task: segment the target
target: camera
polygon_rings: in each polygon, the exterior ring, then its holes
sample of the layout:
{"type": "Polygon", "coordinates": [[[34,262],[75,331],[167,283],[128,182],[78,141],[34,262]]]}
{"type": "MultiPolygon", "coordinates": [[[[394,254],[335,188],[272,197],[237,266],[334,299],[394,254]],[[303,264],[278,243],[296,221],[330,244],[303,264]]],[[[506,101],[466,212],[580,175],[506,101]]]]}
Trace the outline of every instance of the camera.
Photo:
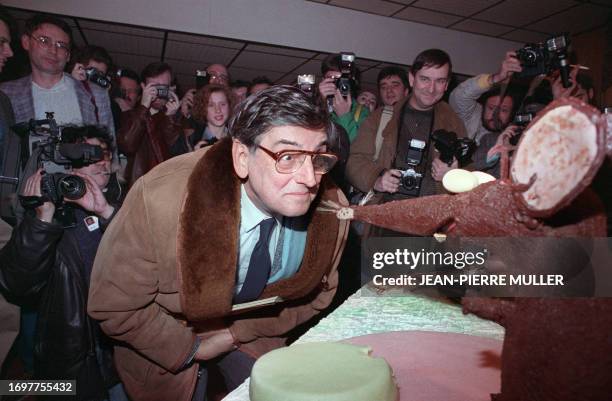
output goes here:
{"type": "Polygon", "coordinates": [[[209,84],[210,78],[210,77],[206,70],[196,70],[195,77],[195,89],[199,89],[209,84]]]}
{"type": "Polygon", "coordinates": [[[395,163],[397,168],[402,172],[402,176],[400,180],[400,184],[397,193],[410,196],[419,196],[423,175],[423,174],[417,171],[416,167],[420,165],[423,159],[423,156],[426,150],[426,142],[421,140],[411,139],[409,143],[409,147],[407,152],[406,159],[399,163],[395,163]]]}
{"type": "Polygon", "coordinates": [[[89,81],[94,83],[103,88],[108,88],[111,84],[110,78],[95,68],[94,67],[90,67],[85,70],[86,77],[89,81]]]}
{"type": "Polygon", "coordinates": [[[569,37],[566,33],[558,36],[552,37],[543,42],[532,44],[528,44],[515,52],[523,68],[519,76],[524,77],[530,77],[543,74],[547,74],[554,70],[559,70],[562,80],[564,88],[570,87],[569,77],[570,67],[568,57],[568,50],[570,43],[569,37]]]}
{"type": "Polygon", "coordinates": [[[471,161],[471,157],[477,147],[474,141],[468,138],[457,138],[457,133],[440,129],[433,132],[431,136],[435,148],[440,154],[440,160],[450,166],[455,158],[458,160],[460,166],[466,165],[471,161]]]}
{"type": "Polygon", "coordinates": [[[297,87],[303,92],[310,96],[314,95],[313,94],[315,81],[315,76],[312,74],[304,74],[302,75],[298,75],[297,78],[297,87]]]}
{"type": "Polygon", "coordinates": [[[354,80],[353,73],[353,65],[355,58],[355,53],[346,53],[344,52],[340,54],[340,68],[341,76],[335,80],[336,86],[344,98],[350,96],[352,86],[352,81],[354,80]]]}
{"type": "MultiPolygon", "coordinates": [[[[78,168],[95,163],[104,159],[102,147],[85,143],[74,143],[75,138],[72,137],[70,129],[59,127],[53,117],[53,113],[47,113],[47,118],[40,120],[31,119],[29,122],[17,124],[13,129],[21,139],[28,157],[35,157],[37,167],[43,169],[44,173],[41,180],[41,187],[42,201],[51,201],[57,206],[62,206],[64,198],[75,200],[80,198],[86,193],[86,186],[84,180],[80,177],[69,174],[73,168],[78,168]]],[[[41,199],[27,199],[36,197],[19,197],[24,208],[32,208],[40,205],[41,199]]]]}
{"type": "Polygon", "coordinates": [[[167,85],[154,85],[157,91],[157,98],[162,99],[169,99],[170,93],[170,87],[167,85]]]}

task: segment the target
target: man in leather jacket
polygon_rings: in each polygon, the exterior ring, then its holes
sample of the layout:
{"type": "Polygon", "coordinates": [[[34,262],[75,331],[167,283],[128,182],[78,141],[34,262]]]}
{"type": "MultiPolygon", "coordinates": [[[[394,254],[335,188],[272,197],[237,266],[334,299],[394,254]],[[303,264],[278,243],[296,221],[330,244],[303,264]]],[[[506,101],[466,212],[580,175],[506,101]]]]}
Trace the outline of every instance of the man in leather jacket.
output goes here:
{"type": "Polygon", "coordinates": [[[65,199],[63,207],[72,209],[74,213],[73,226],[68,227],[57,219],[56,206],[48,197],[41,197],[41,179],[45,173],[40,169],[26,180],[22,194],[31,198],[38,197],[40,206],[28,210],[24,219],[14,229],[11,239],[0,252],[0,290],[14,297],[26,300],[36,300],[38,304],[38,323],[35,340],[35,377],[41,379],[76,380],[77,396],[70,396],[72,400],[127,400],[112,365],[112,341],[105,337],[94,320],[88,317],[86,312],[90,273],[95,255],[104,230],[117,211],[120,189],[108,184],[111,172],[112,138],[105,129],[94,126],[65,128],[62,133],[63,137],[73,137],[77,143],[86,143],[101,147],[103,156],[100,161],[73,169],[72,173],[82,178],[86,186],[86,193],[79,199],[73,200],[65,199]]]}

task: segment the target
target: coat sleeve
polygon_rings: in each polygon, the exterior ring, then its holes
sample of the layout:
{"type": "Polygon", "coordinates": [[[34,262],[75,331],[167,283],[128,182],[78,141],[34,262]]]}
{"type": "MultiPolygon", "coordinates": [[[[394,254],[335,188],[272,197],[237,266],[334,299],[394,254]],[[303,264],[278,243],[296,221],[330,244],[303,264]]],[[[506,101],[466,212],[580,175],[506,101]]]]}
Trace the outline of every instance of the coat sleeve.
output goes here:
{"type": "Polygon", "coordinates": [[[105,233],[97,253],[91,278],[88,306],[89,315],[100,321],[101,328],[106,334],[115,339],[128,344],[137,352],[169,371],[176,372],[181,368],[191,352],[196,341],[194,332],[169,314],[155,301],[159,294],[158,279],[161,270],[170,267],[161,265],[156,254],[155,235],[149,223],[147,206],[144,200],[145,185],[143,180],[138,180],[131,189],[122,207],[105,233]]]}
{"type": "Polygon", "coordinates": [[[131,110],[123,112],[121,115],[121,122],[119,131],[117,134],[117,144],[120,152],[129,155],[133,154],[137,152],[144,137],[146,129],[146,121],[148,109],[141,105],[139,105],[131,110]]]}
{"type": "Polygon", "coordinates": [[[375,143],[376,135],[381,114],[379,109],[376,113],[370,114],[361,126],[357,136],[351,145],[350,152],[346,168],[346,176],[350,184],[363,192],[367,192],[373,187],[376,180],[384,168],[374,161],[375,143]]]}
{"type": "Polygon", "coordinates": [[[451,93],[449,99],[449,103],[451,107],[462,121],[467,129],[467,133],[470,138],[474,138],[481,122],[481,117],[483,109],[478,100],[481,96],[491,88],[488,74],[484,74],[466,80],[456,87],[451,93]]]}
{"type": "Polygon", "coordinates": [[[19,225],[14,228],[11,238],[0,252],[0,289],[13,296],[20,297],[27,297],[36,295],[45,285],[55,262],[57,246],[63,233],[63,228],[58,224],[44,222],[28,214],[19,225]]]}

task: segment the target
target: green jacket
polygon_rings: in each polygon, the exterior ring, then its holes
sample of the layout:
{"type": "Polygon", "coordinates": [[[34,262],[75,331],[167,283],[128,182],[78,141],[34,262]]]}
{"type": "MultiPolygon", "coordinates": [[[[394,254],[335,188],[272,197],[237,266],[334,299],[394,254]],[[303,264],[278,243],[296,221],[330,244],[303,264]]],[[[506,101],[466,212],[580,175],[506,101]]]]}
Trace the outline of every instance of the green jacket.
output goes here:
{"type": "Polygon", "coordinates": [[[357,135],[359,128],[361,124],[366,118],[369,114],[369,110],[365,107],[357,103],[356,99],[352,99],[352,103],[350,111],[341,116],[337,116],[335,112],[332,115],[332,120],[342,126],[346,131],[348,135],[350,142],[354,140],[357,135]]]}

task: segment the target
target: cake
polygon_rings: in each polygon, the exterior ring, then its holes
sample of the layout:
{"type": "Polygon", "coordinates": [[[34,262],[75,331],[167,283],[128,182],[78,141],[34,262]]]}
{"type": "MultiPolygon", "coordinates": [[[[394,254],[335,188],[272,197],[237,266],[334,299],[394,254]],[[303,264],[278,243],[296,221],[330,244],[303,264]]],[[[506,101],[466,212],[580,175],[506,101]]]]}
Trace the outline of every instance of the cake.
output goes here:
{"type": "Polygon", "coordinates": [[[261,357],[255,364],[252,371],[250,385],[250,401],[396,401],[399,397],[390,366],[384,359],[371,357],[369,347],[332,342],[299,344],[274,350],[261,357]]]}

